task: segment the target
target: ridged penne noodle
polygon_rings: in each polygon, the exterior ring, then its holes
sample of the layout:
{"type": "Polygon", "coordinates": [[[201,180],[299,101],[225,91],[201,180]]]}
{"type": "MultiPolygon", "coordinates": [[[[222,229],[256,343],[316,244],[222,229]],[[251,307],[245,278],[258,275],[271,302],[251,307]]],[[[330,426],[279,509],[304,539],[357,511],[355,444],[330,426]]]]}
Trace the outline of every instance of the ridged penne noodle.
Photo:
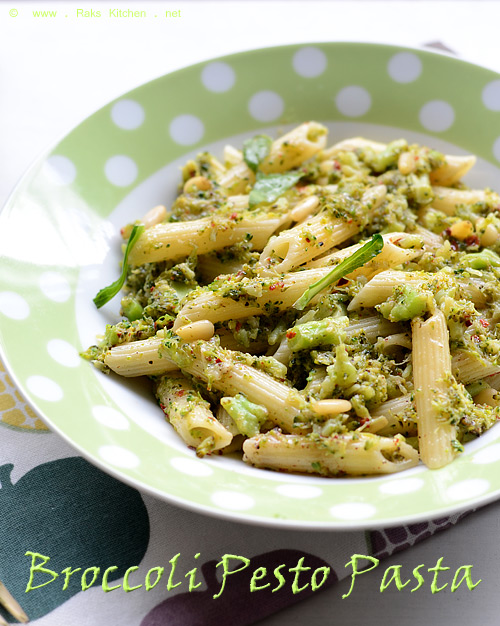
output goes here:
{"type": "Polygon", "coordinates": [[[244,240],[250,233],[253,248],[259,250],[263,248],[271,235],[280,225],[283,221],[283,216],[269,217],[259,215],[253,218],[241,216],[234,219],[206,218],[184,222],[172,223],[161,223],[145,231],[140,237],[130,253],[129,260],[132,267],[139,265],[167,260],[177,260],[187,256],[196,249],[198,254],[203,254],[214,250],[218,250],[244,240]]]}
{"type": "Polygon", "coordinates": [[[435,185],[445,186],[450,186],[458,182],[475,164],[477,160],[474,155],[460,156],[452,156],[446,155],[444,164],[430,173],[430,180],[435,185]]]}
{"type": "Polygon", "coordinates": [[[418,462],[418,453],[399,436],[392,438],[384,438],[368,433],[356,433],[326,438],[316,438],[309,436],[285,435],[274,430],[268,433],[260,434],[246,440],[243,445],[246,461],[259,467],[278,470],[309,473],[320,473],[324,475],[359,475],[387,474],[401,471],[416,466],[418,462]]]}
{"type": "Polygon", "coordinates": [[[325,147],[327,136],[327,129],[322,125],[315,122],[307,122],[295,128],[278,139],[273,142],[269,153],[263,160],[260,165],[260,170],[266,173],[279,173],[296,168],[304,162],[312,157],[325,147]]]}
{"type": "MultiPolygon", "coordinates": [[[[351,301],[348,307],[348,311],[355,311],[362,307],[373,307],[385,301],[392,293],[394,288],[400,285],[405,284],[411,286],[418,286],[435,279],[450,280],[445,274],[430,274],[423,272],[407,272],[395,270],[386,270],[374,276],[356,295],[351,301]]],[[[456,282],[458,282],[466,297],[471,300],[476,304],[480,306],[484,304],[486,300],[484,295],[472,281],[461,280],[456,282]]]]}
{"type": "Polygon", "coordinates": [[[298,391],[278,381],[264,372],[242,361],[238,354],[220,347],[213,342],[198,341],[190,344],[188,349],[183,351],[182,360],[182,371],[190,374],[210,384],[211,387],[228,395],[244,394],[253,403],[261,405],[267,409],[269,419],[275,424],[287,432],[302,432],[308,429],[300,420],[302,410],[306,408],[306,403],[298,391]]]}
{"type": "Polygon", "coordinates": [[[461,382],[466,385],[486,378],[495,374],[500,373],[500,366],[493,363],[489,363],[478,356],[475,358],[471,353],[461,350],[457,350],[452,355],[452,370],[455,377],[461,382]]]}
{"type": "Polygon", "coordinates": [[[349,339],[363,332],[369,342],[374,343],[378,337],[385,337],[401,330],[401,326],[396,323],[391,322],[377,315],[373,316],[368,316],[357,319],[350,319],[349,325],[345,330],[346,337],[349,339]]]}
{"type": "Polygon", "coordinates": [[[130,377],[135,377],[145,375],[158,375],[178,369],[178,366],[172,361],[162,354],[162,345],[163,335],[161,333],[156,336],[144,340],[121,344],[110,349],[105,353],[104,362],[110,369],[121,376],[130,377]]]}
{"type": "Polygon", "coordinates": [[[448,330],[444,314],[438,310],[427,321],[417,318],[412,321],[412,360],[415,390],[415,396],[420,456],[425,465],[432,469],[440,468],[450,463],[455,455],[453,444],[457,437],[456,424],[450,421],[447,405],[450,401],[448,393],[450,387],[453,383],[451,369],[451,361],[448,330]]]}
{"type": "Polygon", "coordinates": [[[376,152],[381,152],[386,148],[386,144],[366,139],[362,137],[353,137],[355,138],[350,138],[340,141],[324,151],[321,156],[324,160],[336,157],[340,152],[349,151],[354,151],[360,149],[364,150],[368,148],[376,152]]]}
{"type": "MultiPolygon", "coordinates": [[[[359,276],[364,276],[369,279],[376,274],[388,269],[401,265],[412,260],[421,255],[423,250],[410,248],[403,248],[398,245],[410,236],[406,233],[395,232],[383,235],[384,241],[384,246],[380,254],[360,268],[345,277],[351,280],[359,276]]],[[[331,265],[335,265],[352,254],[364,244],[357,244],[310,262],[305,266],[308,268],[323,267],[331,265]]]]}
{"type": "Polygon", "coordinates": [[[244,194],[247,190],[247,188],[255,183],[255,174],[243,160],[218,176],[217,181],[229,196],[239,194],[244,194]]]}
{"type": "Polygon", "coordinates": [[[458,207],[462,205],[472,205],[481,202],[485,202],[487,198],[487,193],[483,190],[466,190],[437,186],[433,186],[434,198],[432,202],[432,207],[450,216],[455,214],[458,207]]]}
{"type": "Polygon", "coordinates": [[[471,191],[459,182],[476,161],[474,156],[449,156],[400,138],[387,144],[360,137],[347,138],[325,149],[327,128],[311,120],[275,140],[260,134],[246,140],[241,149],[225,146],[223,163],[204,151],[182,167],[182,182],[171,210],[159,205],[121,230],[126,240],[121,278],[98,292],[93,301],[99,309],[124,285],[119,322],[109,325],[83,355],[99,369],[128,377],[149,376],[161,406],[177,433],[200,455],[244,451],[244,460],[257,467],[330,476],[388,474],[416,466],[420,457],[429,468],[443,467],[462,451],[465,443],[500,421],[499,311],[500,291],[500,196],[489,189],[471,191]]]}
{"type": "Polygon", "coordinates": [[[188,380],[179,372],[174,372],[168,376],[164,376],[159,379],[156,389],[157,399],[167,418],[177,432],[187,445],[197,448],[197,452],[201,457],[205,454],[228,446],[232,442],[233,434],[218,421],[211,412],[209,403],[202,398],[200,394],[188,380]]]}
{"type": "Polygon", "coordinates": [[[382,436],[393,436],[399,433],[405,436],[417,436],[417,427],[416,414],[410,394],[405,395],[389,400],[381,404],[371,411],[372,418],[377,418],[383,415],[387,420],[387,424],[377,432],[382,436]]]}
{"type": "MultiPolygon", "coordinates": [[[[328,211],[323,211],[305,222],[281,233],[276,237],[271,239],[262,252],[260,259],[261,264],[265,267],[271,263],[274,271],[279,273],[286,272],[298,267],[346,240],[359,232],[361,225],[356,219],[347,220],[330,216],[328,211]],[[279,263],[272,263],[277,259],[279,263]]],[[[384,201],[387,191],[383,184],[369,189],[364,195],[362,202],[367,214],[377,208],[384,201]]]]}
{"type": "Polygon", "coordinates": [[[278,311],[290,308],[310,284],[318,280],[327,274],[331,268],[318,268],[287,274],[280,278],[264,280],[260,278],[252,279],[242,279],[241,284],[235,283],[235,289],[240,289],[241,296],[219,295],[210,289],[200,291],[193,299],[188,299],[179,312],[174,325],[174,330],[183,324],[202,319],[206,319],[215,322],[240,319],[251,316],[267,314],[271,311],[278,311]],[[245,298],[245,293],[252,294],[258,294],[258,297],[245,298]]]}

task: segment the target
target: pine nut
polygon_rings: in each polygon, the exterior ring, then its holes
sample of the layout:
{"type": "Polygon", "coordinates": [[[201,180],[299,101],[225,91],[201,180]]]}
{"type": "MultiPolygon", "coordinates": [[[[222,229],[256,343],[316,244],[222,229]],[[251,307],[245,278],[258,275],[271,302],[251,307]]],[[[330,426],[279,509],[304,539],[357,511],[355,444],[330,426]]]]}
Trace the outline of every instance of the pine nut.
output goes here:
{"type": "Polygon", "coordinates": [[[195,176],[197,177],[190,178],[184,185],[183,189],[184,193],[192,193],[198,191],[206,191],[212,188],[212,184],[210,180],[203,176],[195,176]]]}
{"type": "Polygon", "coordinates": [[[416,167],[416,163],[414,155],[410,152],[404,152],[399,155],[398,161],[398,168],[401,174],[406,176],[414,171],[416,167]]]}
{"type": "Polygon", "coordinates": [[[470,221],[466,220],[462,220],[455,223],[450,227],[450,232],[451,236],[462,241],[466,239],[473,233],[473,225],[470,221]]]}
{"type": "Polygon", "coordinates": [[[322,415],[337,414],[350,411],[353,408],[350,402],[344,399],[327,399],[325,400],[320,400],[313,403],[312,408],[318,415],[322,415]]]}
{"type": "Polygon", "coordinates": [[[489,406],[494,407],[500,406],[500,394],[497,390],[490,387],[479,392],[474,398],[474,402],[477,404],[485,404],[489,406]]]}
{"type": "Polygon", "coordinates": [[[166,207],[162,205],[158,205],[147,212],[144,216],[142,220],[143,223],[146,228],[149,228],[163,222],[167,215],[166,207]]]}
{"type": "Polygon", "coordinates": [[[498,231],[493,224],[488,224],[480,238],[480,243],[483,247],[487,247],[493,245],[497,240],[499,236],[498,231]]]}
{"type": "Polygon", "coordinates": [[[190,342],[198,340],[209,340],[214,334],[214,324],[208,320],[200,320],[181,327],[176,330],[176,334],[184,340],[190,342]]]}
{"type": "Polygon", "coordinates": [[[332,160],[326,160],[321,163],[319,167],[319,171],[323,174],[327,175],[331,173],[332,173],[335,167],[335,162],[332,160]]]}

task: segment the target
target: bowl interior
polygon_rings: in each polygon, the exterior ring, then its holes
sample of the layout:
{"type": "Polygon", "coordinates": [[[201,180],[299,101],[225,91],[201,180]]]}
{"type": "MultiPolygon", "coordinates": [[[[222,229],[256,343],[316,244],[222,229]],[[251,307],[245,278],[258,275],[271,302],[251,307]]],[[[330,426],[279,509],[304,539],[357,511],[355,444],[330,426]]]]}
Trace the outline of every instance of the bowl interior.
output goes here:
{"type": "Polygon", "coordinates": [[[256,132],[275,134],[311,118],[328,125],[330,142],[359,134],[382,142],[402,137],[454,154],[475,153],[480,160],[466,180],[471,186],[500,188],[500,80],[496,73],[443,55],[371,44],[332,44],[289,46],[238,54],[193,66],[150,82],[106,106],[80,124],[33,166],[14,192],[0,216],[0,337],[4,359],[19,388],[46,422],[90,460],[117,477],[155,495],[199,511],[247,521],[295,527],[328,528],[374,527],[434,517],[499,496],[500,481],[487,466],[500,460],[500,433],[496,427],[467,447],[466,452],[450,466],[434,472],[419,467],[395,476],[358,479],[329,479],[289,475],[254,469],[233,458],[197,459],[166,425],[146,382],[102,375],[77,356],[108,324],[118,321],[119,302],[113,301],[98,312],[91,301],[98,289],[116,279],[120,257],[119,227],[145,213],[152,205],[172,203],[180,180],[179,166],[203,149],[220,155],[226,142],[237,146],[256,132]]]}

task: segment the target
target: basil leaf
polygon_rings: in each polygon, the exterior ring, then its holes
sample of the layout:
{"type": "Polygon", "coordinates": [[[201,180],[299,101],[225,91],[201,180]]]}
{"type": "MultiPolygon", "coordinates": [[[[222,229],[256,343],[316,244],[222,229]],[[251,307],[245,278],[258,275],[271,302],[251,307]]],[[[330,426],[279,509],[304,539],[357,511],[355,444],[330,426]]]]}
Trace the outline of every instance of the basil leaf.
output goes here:
{"type": "Polygon", "coordinates": [[[272,142],[271,138],[265,135],[259,135],[247,140],[243,144],[243,156],[244,160],[251,169],[256,172],[260,164],[269,153],[272,142]]]}
{"type": "Polygon", "coordinates": [[[379,234],[374,234],[372,239],[335,267],[326,275],[311,285],[297,301],[292,305],[299,310],[303,310],[317,294],[330,285],[359,268],[376,256],[382,251],[384,244],[384,238],[379,234]]]}
{"type": "Polygon", "coordinates": [[[117,280],[107,287],[104,288],[99,291],[93,300],[97,308],[100,308],[113,298],[117,294],[119,293],[125,282],[128,270],[128,258],[129,254],[136,242],[144,231],[146,227],[142,224],[135,224],[132,229],[125,251],[124,256],[121,275],[118,280],[117,280]]]}
{"type": "Polygon", "coordinates": [[[288,189],[295,185],[304,174],[303,172],[292,171],[281,174],[270,174],[266,175],[259,173],[257,175],[257,180],[249,195],[249,209],[263,202],[271,203],[284,193],[288,189]]]}

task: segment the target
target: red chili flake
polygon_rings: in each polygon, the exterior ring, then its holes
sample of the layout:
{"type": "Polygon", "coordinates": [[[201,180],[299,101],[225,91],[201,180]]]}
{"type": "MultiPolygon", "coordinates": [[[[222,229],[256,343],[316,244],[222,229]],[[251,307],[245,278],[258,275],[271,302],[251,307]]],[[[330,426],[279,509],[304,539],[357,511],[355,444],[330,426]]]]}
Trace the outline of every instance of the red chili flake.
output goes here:
{"type": "Polygon", "coordinates": [[[480,341],[480,337],[476,334],[475,334],[471,337],[474,341],[478,342],[480,341]]]}
{"type": "Polygon", "coordinates": [[[230,215],[230,219],[235,220],[236,220],[238,216],[239,215],[235,212],[230,215]]]}
{"type": "Polygon", "coordinates": [[[481,318],[479,321],[483,328],[488,328],[489,326],[489,322],[486,320],[481,318]]]}
{"type": "Polygon", "coordinates": [[[270,285],[269,290],[272,291],[278,288],[283,288],[284,286],[284,282],[285,281],[281,280],[270,285]]]}
{"type": "Polygon", "coordinates": [[[468,246],[474,246],[479,245],[479,239],[478,235],[474,234],[472,234],[465,239],[465,244],[468,246]]]}
{"type": "Polygon", "coordinates": [[[334,169],[337,170],[341,170],[341,166],[339,162],[335,160],[334,159],[333,165],[334,163],[334,169]]]}
{"type": "Polygon", "coordinates": [[[166,406],[162,403],[160,403],[160,408],[163,410],[167,409],[166,408],[166,406]]]}
{"type": "Polygon", "coordinates": [[[310,238],[306,237],[305,240],[307,243],[310,243],[311,239],[310,241],[310,238]]]}
{"type": "Polygon", "coordinates": [[[150,289],[150,292],[153,292],[155,288],[153,285],[150,289]]]}
{"type": "Polygon", "coordinates": [[[178,397],[181,397],[185,395],[186,391],[181,389],[177,393],[178,397]]]}
{"type": "Polygon", "coordinates": [[[221,359],[217,357],[215,360],[215,361],[217,364],[222,363],[222,359],[221,359]]]}
{"type": "Polygon", "coordinates": [[[236,324],[235,328],[236,332],[239,332],[240,331],[242,326],[241,322],[238,321],[236,324]]]}
{"type": "Polygon", "coordinates": [[[292,330],[290,330],[286,333],[286,337],[289,339],[291,339],[296,336],[296,332],[292,330]]]}
{"type": "Polygon", "coordinates": [[[463,318],[466,326],[469,327],[472,323],[470,319],[470,313],[465,313],[463,318]]]}
{"type": "Polygon", "coordinates": [[[120,233],[122,236],[123,237],[125,230],[124,232],[124,227],[120,229],[120,233]]]}

